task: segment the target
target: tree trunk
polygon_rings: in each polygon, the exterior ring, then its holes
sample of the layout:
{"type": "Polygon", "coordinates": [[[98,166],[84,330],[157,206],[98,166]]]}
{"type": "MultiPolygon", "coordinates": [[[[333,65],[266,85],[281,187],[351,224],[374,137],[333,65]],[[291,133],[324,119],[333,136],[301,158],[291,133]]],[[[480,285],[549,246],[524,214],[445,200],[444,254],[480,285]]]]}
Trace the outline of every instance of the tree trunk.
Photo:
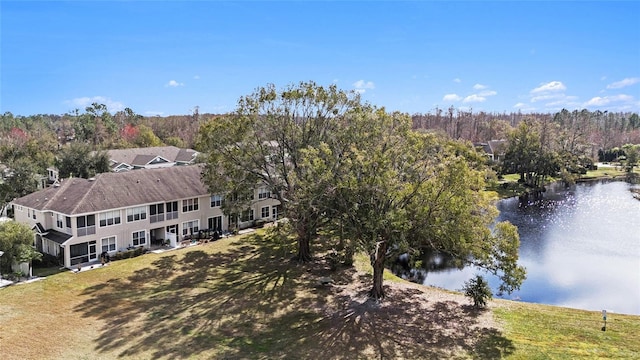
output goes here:
{"type": "Polygon", "coordinates": [[[297,242],[298,252],[296,258],[298,262],[303,263],[308,262],[312,260],[310,248],[310,241],[312,236],[312,232],[308,223],[305,218],[299,219],[296,227],[297,237],[297,242]]]}
{"type": "Polygon", "coordinates": [[[377,300],[384,298],[383,279],[383,275],[386,255],[387,245],[386,241],[381,241],[377,243],[375,253],[371,256],[371,261],[373,269],[373,286],[369,294],[373,298],[377,300]]]}
{"type": "Polygon", "coordinates": [[[297,242],[298,252],[296,258],[299,263],[305,263],[311,261],[312,259],[310,249],[310,240],[308,236],[301,237],[299,235],[298,238],[297,242]]]}

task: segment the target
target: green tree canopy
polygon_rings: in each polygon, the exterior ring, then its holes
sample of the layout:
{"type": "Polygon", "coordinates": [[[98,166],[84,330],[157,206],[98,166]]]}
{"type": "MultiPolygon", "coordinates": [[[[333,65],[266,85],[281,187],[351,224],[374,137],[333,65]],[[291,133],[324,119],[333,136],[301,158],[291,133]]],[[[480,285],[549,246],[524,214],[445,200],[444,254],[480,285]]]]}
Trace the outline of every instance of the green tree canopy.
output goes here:
{"type": "Polygon", "coordinates": [[[11,267],[14,262],[20,263],[40,259],[42,254],[35,250],[33,245],[34,239],[34,234],[28,225],[12,221],[0,222],[0,251],[5,252],[0,258],[0,266],[4,272],[10,271],[11,267]]]}
{"type": "Polygon", "coordinates": [[[83,178],[89,178],[95,176],[96,174],[110,171],[109,158],[106,152],[92,152],[90,145],[82,143],[72,143],[67,147],[63,148],[60,153],[56,162],[57,167],[61,178],[66,178],[71,176],[83,178]]]}
{"type": "Polygon", "coordinates": [[[349,239],[353,247],[368,252],[374,271],[371,296],[378,299],[384,296],[382,281],[386,261],[404,253],[416,258],[426,251],[443,251],[455,257],[461,265],[472,264],[487,269],[503,279],[501,290],[510,291],[519,286],[524,278],[524,269],[517,265],[519,241],[515,227],[507,223],[500,223],[493,232],[489,229],[498,213],[492,201],[484,191],[484,162],[471,145],[445,140],[433,134],[413,132],[409,116],[397,113],[388,114],[383,109],[365,108],[350,113],[333,145],[324,144],[304,151],[304,181],[299,182],[308,185],[307,206],[316,206],[327,218],[326,224],[349,239]]]}
{"type": "Polygon", "coordinates": [[[341,91],[334,85],[323,87],[311,82],[302,82],[279,91],[272,85],[259,88],[252,94],[240,99],[236,110],[233,114],[209,121],[201,127],[196,148],[205,154],[206,164],[202,177],[212,193],[220,194],[227,198],[234,197],[258,186],[267,186],[281,205],[281,213],[292,221],[298,237],[298,259],[305,262],[311,259],[309,242],[318,229],[320,217],[314,208],[306,206],[304,198],[299,198],[304,191],[296,182],[300,175],[301,152],[308,147],[317,146],[335,136],[336,125],[347,112],[360,104],[358,93],[341,91]]]}

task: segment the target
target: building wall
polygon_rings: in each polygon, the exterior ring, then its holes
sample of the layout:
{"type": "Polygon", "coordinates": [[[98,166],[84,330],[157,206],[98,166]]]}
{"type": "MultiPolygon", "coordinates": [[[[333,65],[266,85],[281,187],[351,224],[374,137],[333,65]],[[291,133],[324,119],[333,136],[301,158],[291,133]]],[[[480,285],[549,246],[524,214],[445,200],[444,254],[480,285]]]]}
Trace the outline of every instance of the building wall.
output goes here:
{"type": "MultiPolygon", "coordinates": [[[[149,249],[153,241],[166,238],[167,227],[175,226],[178,242],[185,237],[185,225],[197,223],[198,230],[209,228],[209,218],[221,217],[222,231],[229,231],[229,218],[224,215],[220,206],[211,206],[211,197],[207,195],[186,199],[177,200],[178,206],[178,217],[166,220],[166,204],[164,210],[165,220],[151,222],[150,205],[156,204],[143,204],[145,217],[138,220],[128,221],[127,208],[111,210],[109,218],[116,218],[119,214],[120,224],[100,226],[101,219],[100,214],[105,212],[70,216],[71,228],[66,228],[66,219],[62,217],[62,227],[58,227],[57,218],[58,213],[36,211],[23,207],[16,206],[15,213],[15,220],[27,224],[32,228],[38,221],[48,230],[52,229],[73,235],[64,245],[64,266],[69,268],[73,267],[75,262],[97,261],[101,253],[106,250],[111,256],[119,251],[123,251],[130,247],[142,246],[149,249]],[[78,217],[85,217],[89,215],[94,215],[95,219],[94,229],[87,234],[79,234],[77,223],[78,217]],[[81,257],[73,258],[71,252],[73,246],[85,243],[90,253],[87,258],[81,257]],[[183,210],[183,200],[190,200],[198,198],[198,210],[188,211],[183,210]],[[135,243],[134,232],[138,235],[144,234],[144,243],[135,243]],[[35,211],[35,219],[32,217],[35,211]]],[[[251,227],[256,219],[273,220],[274,208],[280,203],[272,198],[263,198],[253,202],[254,220],[250,222],[241,223],[241,227],[251,227]]],[[[42,250],[57,257],[59,250],[57,244],[50,242],[42,250]]],[[[191,235],[191,231],[186,231],[186,235],[191,235]]],[[[89,228],[84,228],[85,233],[89,228]]]]}

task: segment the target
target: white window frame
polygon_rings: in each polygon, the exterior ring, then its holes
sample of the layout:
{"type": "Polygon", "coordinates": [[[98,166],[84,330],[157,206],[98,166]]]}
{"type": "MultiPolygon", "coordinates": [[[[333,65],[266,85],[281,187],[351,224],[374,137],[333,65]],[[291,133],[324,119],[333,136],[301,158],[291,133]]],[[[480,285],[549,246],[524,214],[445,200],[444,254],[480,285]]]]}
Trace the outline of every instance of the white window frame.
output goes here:
{"type": "Polygon", "coordinates": [[[182,200],[182,211],[183,213],[194,212],[199,210],[199,199],[197,198],[192,198],[190,199],[186,199],[182,200]]]}
{"type": "Polygon", "coordinates": [[[142,246],[146,245],[147,241],[147,235],[146,230],[138,230],[140,231],[136,231],[132,232],[131,238],[132,246],[142,246]],[[139,234],[143,234],[142,238],[139,234]],[[135,235],[139,235],[136,239],[135,235]]]}
{"type": "Polygon", "coordinates": [[[178,201],[170,201],[165,203],[165,220],[168,220],[177,219],[179,215],[178,216],[179,212],[178,201]],[[175,206],[175,211],[174,208],[174,204],[175,206]]]}
{"type": "Polygon", "coordinates": [[[120,210],[112,210],[114,211],[109,211],[100,213],[99,216],[99,227],[105,227],[110,226],[117,225],[121,224],[121,214],[120,210]],[[105,224],[103,225],[102,223],[104,220],[105,224]]]}
{"type": "Polygon", "coordinates": [[[152,223],[161,222],[165,220],[165,207],[166,207],[165,203],[156,203],[158,204],[153,204],[149,205],[149,215],[150,223],[152,223]],[[162,211],[159,211],[158,208],[160,206],[162,207],[162,211]],[[152,214],[152,209],[154,209],[155,213],[156,214],[152,214]]]}
{"type": "Polygon", "coordinates": [[[261,218],[269,218],[270,216],[271,211],[271,207],[269,206],[264,206],[266,207],[261,207],[261,218]],[[265,214],[266,212],[266,216],[265,214]]]}
{"type": "Polygon", "coordinates": [[[255,212],[253,208],[251,208],[244,211],[240,214],[240,222],[246,222],[253,221],[255,218],[255,212]],[[246,219],[244,218],[245,212],[247,212],[249,216],[248,219],[246,219]]]}
{"type": "Polygon", "coordinates": [[[76,217],[77,235],[79,237],[83,236],[92,235],[96,233],[96,229],[95,214],[90,214],[92,215],[85,215],[76,217]],[[78,226],[78,220],[81,218],[85,218],[85,226],[81,227],[78,226]],[[88,225],[89,221],[87,220],[92,216],[93,218],[93,225],[88,225]]]}
{"type": "Polygon", "coordinates": [[[57,213],[56,216],[56,227],[59,229],[65,229],[65,216],[61,214],[57,213]]]}
{"type": "Polygon", "coordinates": [[[127,219],[127,223],[145,220],[147,216],[147,206],[137,206],[139,207],[128,208],[126,211],[127,219]]]}
{"type": "Polygon", "coordinates": [[[260,187],[258,193],[258,200],[261,200],[271,198],[271,191],[268,189],[264,187],[260,187]]]}
{"type": "Polygon", "coordinates": [[[115,252],[117,248],[117,240],[116,236],[110,236],[101,239],[101,252],[115,252]],[[105,247],[106,245],[106,249],[105,251],[105,247]]]}
{"type": "Polygon", "coordinates": [[[217,207],[221,207],[223,200],[223,196],[219,195],[212,195],[210,198],[210,207],[212,208],[217,207]]]}
{"type": "Polygon", "coordinates": [[[184,222],[183,222],[181,227],[182,231],[182,236],[192,235],[193,234],[198,232],[200,228],[199,225],[199,219],[194,219],[196,220],[192,220],[184,222]]]}

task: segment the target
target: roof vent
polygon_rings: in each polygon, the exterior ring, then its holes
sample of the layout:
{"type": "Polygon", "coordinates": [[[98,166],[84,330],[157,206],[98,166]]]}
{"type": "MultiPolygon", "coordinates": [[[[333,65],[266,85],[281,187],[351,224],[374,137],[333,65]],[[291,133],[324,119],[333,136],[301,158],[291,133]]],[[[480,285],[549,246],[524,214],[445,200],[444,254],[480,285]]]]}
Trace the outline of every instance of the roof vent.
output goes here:
{"type": "Polygon", "coordinates": [[[92,182],[90,181],[95,181],[95,177],[92,177],[87,180],[89,181],[92,182]]]}
{"type": "Polygon", "coordinates": [[[140,182],[139,178],[137,181],[136,179],[136,183],[140,183],[140,182]]]}

